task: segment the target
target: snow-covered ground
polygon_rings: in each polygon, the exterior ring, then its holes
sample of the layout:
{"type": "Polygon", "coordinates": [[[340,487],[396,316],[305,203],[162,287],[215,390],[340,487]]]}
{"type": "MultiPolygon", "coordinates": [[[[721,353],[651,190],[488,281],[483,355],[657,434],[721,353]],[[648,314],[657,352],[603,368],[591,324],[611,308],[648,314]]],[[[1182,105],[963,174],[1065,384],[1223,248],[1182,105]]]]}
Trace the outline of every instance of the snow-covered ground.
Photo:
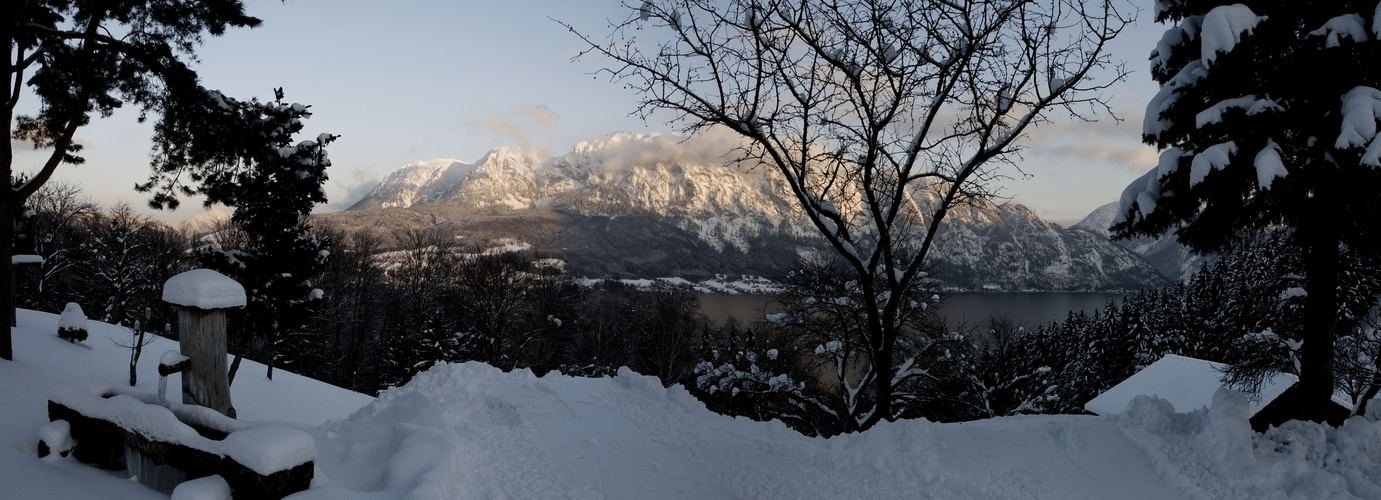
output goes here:
{"type": "MultiPolygon", "coordinates": [[[[1293,425],[1254,438],[1245,420],[1246,404],[1230,392],[1217,395],[1212,409],[1179,414],[1159,399],[1137,398],[1119,417],[1025,416],[956,424],[910,421],[882,424],[867,432],[828,439],[806,438],[775,422],[755,422],[712,414],[680,387],[662,388],[656,379],[623,372],[612,378],[535,377],[526,371],[508,373],[480,364],[441,365],[375,399],[278,370],[273,381],[265,379],[261,365],[246,362],[232,387],[232,398],[242,420],[284,422],[306,431],[317,441],[316,478],[311,489],[290,499],[523,498],[1026,498],[1094,499],[1115,498],[1381,498],[1381,423],[1358,417],[1338,431],[1314,425],[1293,425]]],[[[88,341],[73,345],[56,337],[56,315],[22,311],[15,334],[16,362],[0,362],[0,496],[27,499],[167,498],[126,479],[123,473],[104,472],[68,459],[37,459],[39,430],[47,422],[45,401],[55,384],[119,385],[127,378],[127,352],[109,340],[120,330],[93,321],[88,341]]],[[[156,391],[156,360],[176,343],[160,339],[145,350],[138,391],[156,391]]],[[[175,375],[167,393],[180,394],[175,375]]]]}

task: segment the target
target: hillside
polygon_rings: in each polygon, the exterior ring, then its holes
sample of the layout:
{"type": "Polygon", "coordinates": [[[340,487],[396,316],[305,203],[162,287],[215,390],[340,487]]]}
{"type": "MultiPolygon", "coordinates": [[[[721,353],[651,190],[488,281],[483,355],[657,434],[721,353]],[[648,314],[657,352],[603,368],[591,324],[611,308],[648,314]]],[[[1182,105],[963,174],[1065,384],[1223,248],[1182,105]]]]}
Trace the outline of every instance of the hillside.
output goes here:
{"type": "MultiPolygon", "coordinates": [[[[865,433],[825,439],[806,438],[775,422],[755,422],[712,414],[680,387],[664,388],[654,379],[625,371],[613,378],[583,379],[554,375],[539,378],[524,370],[508,373],[480,364],[441,365],[374,399],[279,371],[272,382],[262,378],[262,366],[247,361],[231,390],[235,404],[246,420],[291,422],[317,439],[317,477],[310,489],[290,499],[653,498],[932,498],[959,499],[1376,498],[1381,495],[1381,421],[1356,418],[1340,430],[1293,424],[1265,436],[1252,436],[1239,401],[1217,409],[1178,413],[1158,399],[1135,400],[1121,418],[1085,416],[1022,416],[953,424],[906,421],[882,424],[865,433]]],[[[9,498],[68,500],[166,498],[114,472],[105,472],[62,458],[36,459],[37,430],[46,422],[44,400],[55,384],[116,385],[123,379],[127,353],[109,340],[115,328],[93,323],[91,339],[72,345],[55,337],[55,315],[21,310],[15,336],[16,361],[0,361],[0,480],[9,498]]],[[[152,359],[174,343],[160,339],[146,353],[141,372],[152,373],[152,359]]],[[[136,390],[150,390],[156,382],[148,374],[136,390]]],[[[176,394],[176,375],[168,390],[176,394]]]]}
{"type": "MultiPolygon", "coordinates": [[[[1157,238],[1141,237],[1115,241],[1114,244],[1138,254],[1159,271],[1162,275],[1171,280],[1186,280],[1195,273],[1205,261],[1205,256],[1195,254],[1186,247],[1178,243],[1172,233],[1157,238]]],[[[1099,207],[1082,220],[1070,228],[1085,231],[1108,239],[1111,234],[1109,230],[1119,205],[1116,201],[1099,207]]]]}

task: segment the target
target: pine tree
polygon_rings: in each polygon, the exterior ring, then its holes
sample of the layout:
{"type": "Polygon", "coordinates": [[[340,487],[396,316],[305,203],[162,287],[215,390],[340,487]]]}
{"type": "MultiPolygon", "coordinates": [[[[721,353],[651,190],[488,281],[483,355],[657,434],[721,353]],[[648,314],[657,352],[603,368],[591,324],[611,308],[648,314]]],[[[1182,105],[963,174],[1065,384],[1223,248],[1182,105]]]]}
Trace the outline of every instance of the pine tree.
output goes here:
{"type": "Polygon", "coordinates": [[[1377,140],[1377,122],[1381,115],[1381,40],[1381,28],[1375,0],[1257,1],[1249,5],[1224,1],[1159,0],[1155,11],[1158,22],[1175,22],[1152,53],[1152,76],[1163,86],[1148,108],[1143,128],[1144,140],[1164,150],[1158,166],[1123,191],[1121,216],[1113,228],[1117,236],[1154,235],[1173,229],[1181,242],[1203,252],[1232,246],[1234,235],[1280,225],[1294,228],[1291,244],[1303,250],[1305,282],[1303,346],[1296,417],[1322,422],[1333,390],[1333,347],[1340,325],[1336,319],[1341,248],[1374,249],[1381,238],[1374,220],[1381,214],[1381,201],[1374,193],[1381,184],[1381,140],[1377,140]]]}
{"type": "MultiPolygon", "coordinates": [[[[140,1],[111,2],[84,0],[8,0],[0,13],[0,37],[7,48],[3,135],[52,150],[30,179],[15,187],[0,190],[0,287],[6,300],[0,306],[0,359],[12,359],[9,325],[14,317],[13,271],[10,256],[14,240],[13,221],[24,201],[42,187],[62,163],[81,164],[80,145],[73,140],[76,130],[89,123],[93,114],[108,117],[126,102],[141,108],[141,119],[148,113],[158,114],[160,126],[184,127],[203,126],[208,122],[178,123],[196,114],[187,112],[211,104],[188,61],[196,58],[194,49],[206,35],[220,35],[230,28],[258,26],[260,20],[245,15],[241,0],[202,0],[194,2],[140,1]],[[39,110],[31,115],[15,115],[16,111],[32,107],[39,110]],[[24,98],[26,89],[33,98],[34,107],[24,98]]],[[[0,178],[12,179],[14,141],[0,149],[0,178]]],[[[195,176],[202,172],[194,166],[187,171],[195,176]]]]}
{"type": "Polygon", "coordinates": [[[201,249],[202,264],[234,278],[245,287],[249,301],[235,329],[263,336],[265,361],[271,379],[278,345],[288,333],[302,332],[322,294],[310,282],[323,268],[329,255],[328,242],[314,236],[305,220],[315,205],[327,201],[322,187],[330,161],[324,148],[337,137],[322,133],[313,140],[298,141],[293,137],[303,129],[302,120],[311,116],[308,105],[284,103],[282,89],[276,89],[274,102],[240,101],[211,90],[206,94],[216,105],[187,111],[207,118],[210,127],[157,126],[156,133],[162,146],[155,159],[155,174],[148,183],[137,186],[142,190],[155,192],[152,206],[177,206],[172,190],[206,195],[206,205],[218,203],[235,208],[231,220],[244,236],[238,248],[221,244],[201,249]],[[194,189],[179,185],[182,170],[196,166],[214,167],[192,179],[201,183],[194,189]]]}

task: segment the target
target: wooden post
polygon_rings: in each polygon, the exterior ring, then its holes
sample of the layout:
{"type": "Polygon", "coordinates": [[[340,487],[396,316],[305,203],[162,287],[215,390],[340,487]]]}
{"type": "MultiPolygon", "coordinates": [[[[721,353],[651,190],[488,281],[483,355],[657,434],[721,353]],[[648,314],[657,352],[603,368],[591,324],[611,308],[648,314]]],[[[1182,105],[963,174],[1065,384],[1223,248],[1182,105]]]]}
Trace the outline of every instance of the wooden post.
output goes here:
{"type": "Polygon", "coordinates": [[[227,360],[226,308],[246,306],[246,297],[243,287],[228,277],[207,269],[198,269],[179,274],[168,280],[164,287],[163,300],[178,306],[178,320],[182,355],[190,359],[190,366],[182,375],[182,403],[204,406],[215,410],[229,417],[235,417],[230,395],[227,360]]]}
{"type": "Polygon", "coordinates": [[[181,353],[191,360],[190,368],[182,373],[182,402],[211,408],[229,417],[236,417],[231,402],[228,378],[226,316],[224,309],[208,310],[186,307],[178,307],[178,316],[181,353]]]}

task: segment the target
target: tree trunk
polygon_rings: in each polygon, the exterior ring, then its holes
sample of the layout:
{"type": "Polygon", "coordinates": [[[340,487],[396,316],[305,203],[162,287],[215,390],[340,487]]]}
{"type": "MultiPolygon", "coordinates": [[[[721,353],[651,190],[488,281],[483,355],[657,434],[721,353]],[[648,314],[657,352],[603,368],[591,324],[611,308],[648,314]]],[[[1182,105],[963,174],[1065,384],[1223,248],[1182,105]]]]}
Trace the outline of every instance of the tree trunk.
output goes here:
{"type": "MultiPolygon", "coordinates": [[[[15,312],[14,273],[12,258],[14,235],[13,223],[15,214],[16,195],[13,188],[12,175],[13,148],[12,129],[13,108],[7,104],[4,108],[3,127],[6,144],[0,150],[0,178],[3,178],[4,186],[0,193],[0,290],[5,290],[5,298],[0,306],[0,346],[0,359],[13,360],[11,328],[18,325],[15,312]]],[[[5,62],[10,68],[7,73],[5,100],[10,101],[12,89],[19,76],[15,69],[17,65],[11,50],[14,36],[13,28],[17,14],[17,6],[11,5],[4,8],[0,18],[0,39],[5,40],[7,49],[5,62]]]]}
{"type": "MultiPolygon", "coordinates": [[[[10,162],[10,158],[0,158],[3,166],[0,170],[0,177],[4,178],[5,185],[0,190],[0,289],[4,290],[5,298],[0,308],[0,346],[0,358],[13,361],[12,338],[12,328],[17,326],[16,301],[14,290],[14,268],[12,260],[13,249],[16,196],[12,186],[10,162]]],[[[9,141],[6,142],[4,157],[11,157],[9,141]]],[[[10,128],[7,120],[5,127],[7,136],[10,128]]]]}
{"type": "Polygon", "coordinates": [[[862,425],[862,429],[867,429],[884,419],[889,421],[893,419],[892,401],[894,370],[893,361],[895,340],[895,332],[889,332],[885,325],[876,325],[878,331],[875,338],[880,339],[881,347],[874,353],[873,368],[876,377],[874,381],[875,399],[874,414],[862,425]]]}
{"type": "MultiPolygon", "coordinates": [[[[1307,203],[1305,218],[1301,221],[1299,236],[1306,247],[1304,262],[1306,295],[1305,299],[1303,344],[1300,356],[1299,390],[1295,418],[1318,422],[1325,421],[1331,408],[1331,398],[1334,391],[1333,358],[1336,337],[1337,287],[1340,254],[1339,249],[1340,234],[1335,220],[1339,215],[1332,210],[1336,201],[1325,189],[1318,189],[1307,203]]],[[[1323,176],[1323,184],[1327,184],[1329,176],[1323,176]]]]}
{"type": "Polygon", "coordinates": [[[234,412],[231,403],[226,356],[226,315],[224,310],[209,311],[181,306],[178,310],[181,353],[191,359],[191,367],[182,373],[183,403],[205,406],[233,418],[234,412]]]}

